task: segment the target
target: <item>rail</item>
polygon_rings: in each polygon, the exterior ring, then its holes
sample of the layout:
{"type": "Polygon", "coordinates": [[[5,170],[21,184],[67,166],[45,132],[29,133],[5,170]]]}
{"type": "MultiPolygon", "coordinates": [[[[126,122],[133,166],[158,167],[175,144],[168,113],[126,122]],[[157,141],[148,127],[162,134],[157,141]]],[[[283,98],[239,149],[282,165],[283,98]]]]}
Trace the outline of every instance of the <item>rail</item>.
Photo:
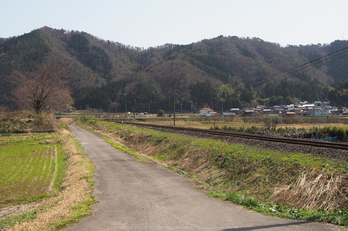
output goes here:
{"type": "Polygon", "coordinates": [[[275,142],[286,143],[291,144],[311,146],[325,148],[330,148],[337,149],[348,150],[348,144],[344,143],[337,143],[327,142],[312,140],[303,139],[287,138],[273,137],[261,135],[250,134],[230,132],[218,131],[202,129],[195,128],[179,127],[168,126],[149,124],[129,122],[123,121],[124,122],[118,121],[111,121],[113,122],[126,124],[147,127],[159,128],[163,129],[179,131],[188,132],[194,132],[204,134],[216,135],[217,136],[233,137],[249,139],[261,140],[275,142]]]}

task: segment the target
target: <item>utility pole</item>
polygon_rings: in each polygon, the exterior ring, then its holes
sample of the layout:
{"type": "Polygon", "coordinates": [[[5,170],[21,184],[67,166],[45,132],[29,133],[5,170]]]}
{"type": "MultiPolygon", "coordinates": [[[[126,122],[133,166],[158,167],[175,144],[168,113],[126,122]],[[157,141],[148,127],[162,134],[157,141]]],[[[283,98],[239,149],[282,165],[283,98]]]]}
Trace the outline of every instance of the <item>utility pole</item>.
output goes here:
{"type": "Polygon", "coordinates": [[[182,116],[182,103],[180,104],[181,108],[181,118],[182,116]]]}
{"type": "Polygon", "coordinates": [[[125,117],[127,117],[127,93],[123,94],[125,95],[125,117]]]}
{"type": "Polygon", "coordinates": [[[193,114],[193,102],[191,102],[191,118],[193,114]]]}
{"type": "Polygon", "coordinates": [[[174,119],[174,128],[175,126],[175,121],[176,117],[175,108],[175,96],[173,96],[173,105],[174,119]]]}

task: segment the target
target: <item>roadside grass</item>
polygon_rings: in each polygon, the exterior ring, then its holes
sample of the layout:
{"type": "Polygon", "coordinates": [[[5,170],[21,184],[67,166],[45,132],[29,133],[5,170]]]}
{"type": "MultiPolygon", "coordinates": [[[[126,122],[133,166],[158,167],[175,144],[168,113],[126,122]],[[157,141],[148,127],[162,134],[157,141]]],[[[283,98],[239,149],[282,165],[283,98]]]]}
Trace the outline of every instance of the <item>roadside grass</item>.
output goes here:
{"type": "Polygon", "coordinates": [[[82,156],[82,150],[77,141],[73,139],[73,134],[63,129],[53,134],[11,134],[4,136],[0,136],[0,208],[6,209],[11,205],[22,206],[24,207],[28,205],[29,209],[23,211],[15,214],[9,213],[0,219],[0,230],[59,230],[77,222],[84,217],[91,215],[90,205],[97,202],[93,199],[91,187],[94,183],[92,179],[95,166],[87,157],[82,156]],[[34,204],[25,204],[35,201],[34,204]],[[55,162],[55,149],[57,158],[55,162]]]}
{"type": "Polygon", "coordinates": [[[56,170],[55,178],[53,182],[53,188],[57,190],[61,188],[61,186],[63,179],[63,175],[67,168],[67,160],[68,156],[61,150],[61,147],[58,152],[58,154],[56,160],[57,167],[56,170]]]}
{"type": "Polygon", "coordinates": [[[224,200],[230,201],[234,203],[264,214],[288,219],[303,220],[313,221],[320,222],[326,222],[339,225],[348,226],[348,213],[347,209],[341,209],[325,210],[324,208],[314,209],[308,209],[296,207],[290,207],[279,204],[269,203],[265,203],[260,200],[256,198],[250,197],[246,197],[236,192],[230,192],[212,191],[207,193],[207,195],[224,200]]]}
{"type": "Polygon", "coordinates": [[[145,154],[151,159],[178,172],[183,175],[195,180],[200,187],[209,190],[208,195],[231,201],[257,211],[270,215],[294,219],[326,222],[348,226],[347,203],[347,198],[345,190],[348,186],[348,179],[346,175],[348,164],[303,153],[287,153],[241,144],[233,144],[215,140],[198,138],[163,132],[106,122],[98,122],[92,126],[96,133],[107,136],[106,140],[124,144],[132,152],[145,154]]]}
{"type": "Polygon", "coordinates": [[[13,227],[13,226],[22,222],[29,222],[33,220],[37,219],[37,210],[34,210],[27,212],[12,216],[7,217],[1,220],[0,221],[0,230],[4,230],[2,229],[13,227]]]}
{"type": "Polygon", "coordinates": [[[107,137],[101,137],[114,148],[126,153],[127,153],[134,157],[137,161],[141,161],[145,162],[149,161],[149,159],[139,154],[132,151],[123,145],[115,142],[115,141],[107,137]]]}

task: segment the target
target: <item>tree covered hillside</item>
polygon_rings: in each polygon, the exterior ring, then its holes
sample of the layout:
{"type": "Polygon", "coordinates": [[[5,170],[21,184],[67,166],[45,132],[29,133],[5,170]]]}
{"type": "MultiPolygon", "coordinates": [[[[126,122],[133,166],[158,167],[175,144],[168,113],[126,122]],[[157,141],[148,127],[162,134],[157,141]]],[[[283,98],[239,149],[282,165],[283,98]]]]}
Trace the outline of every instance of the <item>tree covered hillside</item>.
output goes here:
{"type": "Polygon", "coordinates": [[[88,107],[124,111],[126,102],[140,111],[147,111],[150,106],[154,110],[161,108],[170,112],[173,95],[179,105],[185,110],[197,109],[205,105],[219,111],[224,108],[249,106],[257,104],[279,104],[295,102],[299,100],[311,101],[328,99],[329,91],[348,80],[348,58],[343,54],[334,58],[329,55],[348,46],[348,41],[336,41],[328,45],[317,45],[281,47],[277,44],[267,42],[258,38],[218,37],[186,45],[167,44],[153,48],[143,49],[103,40],[83,32],[59,30],[44,27],[21,36],[0,40],[0,103],[14,106],[10,92],[16,87],[9,81],[13,71],[30,72],[38,65],[44,62],[55,61],[70,71],[70,81],[76,108],[81,109],[88,107]],[[317,59],[317,61],[297,69],[293,68],[317,59]]]}

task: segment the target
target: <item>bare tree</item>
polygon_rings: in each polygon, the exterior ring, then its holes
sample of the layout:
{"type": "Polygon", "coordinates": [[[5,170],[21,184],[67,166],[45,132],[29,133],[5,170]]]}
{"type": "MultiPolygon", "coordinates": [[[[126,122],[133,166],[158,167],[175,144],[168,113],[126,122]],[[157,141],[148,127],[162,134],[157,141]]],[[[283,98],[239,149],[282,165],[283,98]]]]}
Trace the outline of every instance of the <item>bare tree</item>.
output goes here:
{"type": "Polygon", "coordinates": [[[15,90],[12,92],[16,99],[16,102],[19,107],[23,109],[28,109],[33,111],[38,114],[44,112],[48,112],[52,110],[60,110],[65,108],[73,103],[73,100],[70,94],[70,89],[66,82],[66,78],[69,73],[56,63],[51,62],[49,63],[43,64],[37,67],[36,71],[29,73],[15,72],[12,77],[17,86],[15,90]]]}

